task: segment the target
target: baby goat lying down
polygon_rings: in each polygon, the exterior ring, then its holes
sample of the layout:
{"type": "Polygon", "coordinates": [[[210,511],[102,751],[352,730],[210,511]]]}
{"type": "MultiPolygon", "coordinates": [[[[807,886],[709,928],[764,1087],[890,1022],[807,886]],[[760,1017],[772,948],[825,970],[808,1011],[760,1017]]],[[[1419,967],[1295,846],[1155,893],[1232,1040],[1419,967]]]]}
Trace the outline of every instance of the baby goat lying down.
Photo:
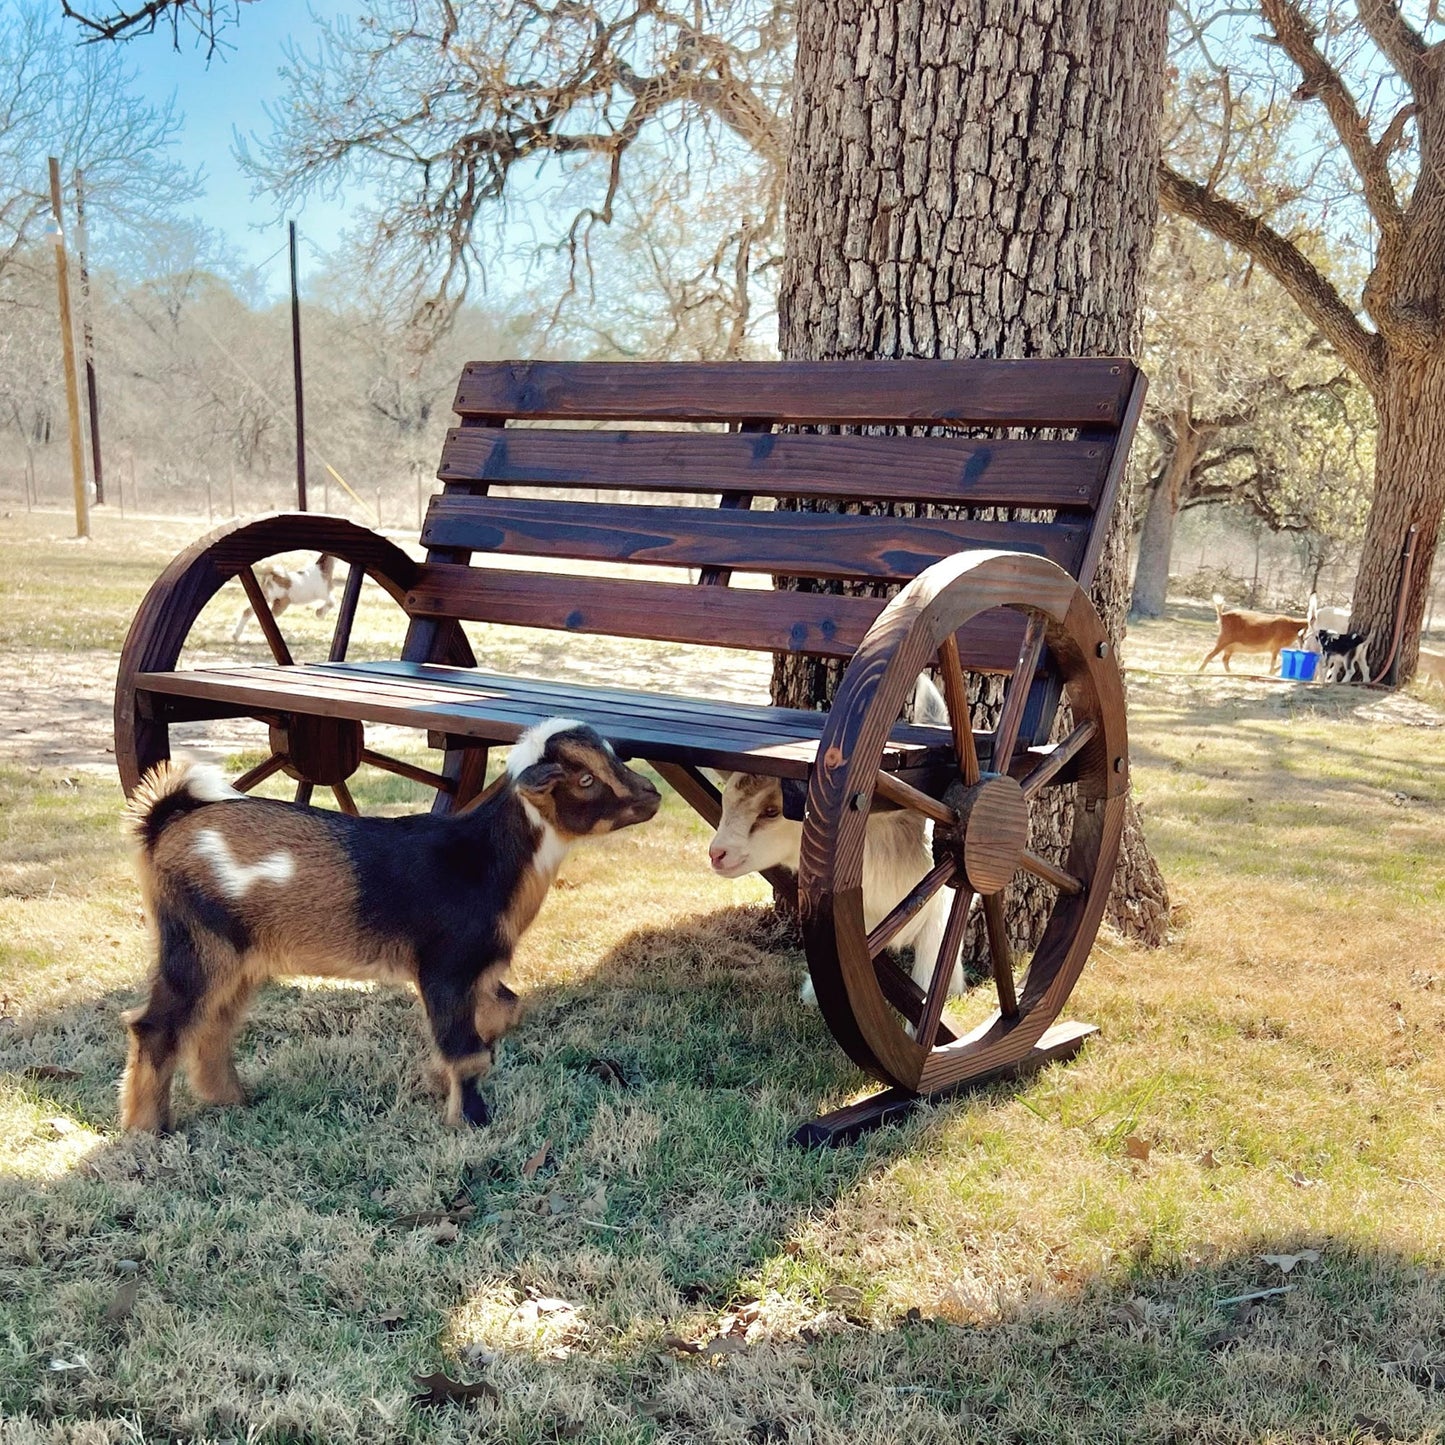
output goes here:
{"type": "Polygon", "coordinates": [[[167,764],[149,773],[129,805],[128,827],[138,844],[141,885],[159,940],[149,1002],[128,1014],[129,1056],[121,1088],[121,1116],[125,1129],[168,1129],[171,1082],[178,1060],[185,1058],[194,1092],[207,1103],[245,1102],[232,1055],[232,1038],[257,987],[274,976],[308,974],[411,982],[419,992],[449,1085],[447,1122],[485,1124],[490,1114],[476,1082],[490,1069],[495,1043],[517,1020],[520,1001],[502,980],[519,939],[532,922],[572,843],[649,819],[660,805],[657,788],[618,760],[609,744],[589,725],[555,718],[527,731],[510,750],[505,778],[475,808],[458,816],[359,817],[244,796],[227,786],[213,768],[167,764]]]}
{"type": "MultiPolygon", "coordinates": [[[[803,824],[784,816],[784,797],[780,779],[736,772],[723,779],[721,817],[709,850],[712,867],[721,877],[734,878],[780,866],[795,872],[799,869],[803,824]]],[[[863,866],[864,925],[871,931],[934,866],[927,821],[917,812],[898,810],[871,813],[866,825],[863,866]]],[[[896,936],[890,947],[913,947],[913,979],[927,989],[943,939],[952,893],[941,889],[896,936]]],[[[927,676],[920,678],[914,694],[914,721],[918,724],[949,727],[946,702],[927,676]]],[[[950,996],[965,992],[964,970],[956,968],[950,983],[950,996]]],[[[811,978],[806,978],[800,994],[805,1002],[815,1002],[811,978]]]]}

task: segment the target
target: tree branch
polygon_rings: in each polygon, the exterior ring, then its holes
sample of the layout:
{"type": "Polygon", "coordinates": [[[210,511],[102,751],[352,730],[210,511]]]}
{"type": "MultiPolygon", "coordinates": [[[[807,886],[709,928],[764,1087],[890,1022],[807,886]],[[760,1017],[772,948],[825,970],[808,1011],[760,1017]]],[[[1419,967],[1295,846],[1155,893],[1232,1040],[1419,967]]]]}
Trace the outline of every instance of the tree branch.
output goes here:
{"type": "Polygon", "coordinates": [[[1413,90],[1420,77],[1421,62],[1428,48],[1423,38],[1404,18],[1394,0],[1357,0],[1357,8],[1362,22],[1375,43],[1413,90]]]}
{"type": "Polygon", "coordinates": [[[1227,243],[1236,246],[1264,267],[1294,300],[1306,316],[1371,392],[1378,392],[1383,376],[1383,339],[1363,326],[1330,282],[1292,242],[1234,202],[1210,192],[1161,162],[1159,170],[1159,205],[1169,213],[1190,219],[1227,243]]]}
{"type": "Polygon", "coordinates": [[[1398,235],[1403,228],[1403,215],[1386,163],[1387,154],[1374,145],[1367,123],[1342,78],[1315,44],[1315,30],[1294,0],[1261,0],[1261,8],[1279,43],[1301,73],[1301,83],[1294,93],[1296,101],[1321,100],[1361,182],[1366,205],[1386,237],[1398,235]]]}

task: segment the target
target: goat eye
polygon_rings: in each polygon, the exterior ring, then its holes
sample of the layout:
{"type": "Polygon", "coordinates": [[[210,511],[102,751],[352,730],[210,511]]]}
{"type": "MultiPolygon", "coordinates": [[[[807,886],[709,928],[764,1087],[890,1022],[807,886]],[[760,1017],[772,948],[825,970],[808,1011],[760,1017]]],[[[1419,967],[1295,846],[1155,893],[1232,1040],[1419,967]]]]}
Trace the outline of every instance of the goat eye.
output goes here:
{"type": "Polygon", "coordinates": [[[781,809],[775,806],[771,806],[763,810],[762,815],[765,819],[774,819],[781,816],[781,809]]]}
{"type": "Polygon", "coordinates": [[[596,780],[592,774],[585,772],[580,774],[577,781],[579,786],[584,789],[590,788],[594,786],[596,780]]]}

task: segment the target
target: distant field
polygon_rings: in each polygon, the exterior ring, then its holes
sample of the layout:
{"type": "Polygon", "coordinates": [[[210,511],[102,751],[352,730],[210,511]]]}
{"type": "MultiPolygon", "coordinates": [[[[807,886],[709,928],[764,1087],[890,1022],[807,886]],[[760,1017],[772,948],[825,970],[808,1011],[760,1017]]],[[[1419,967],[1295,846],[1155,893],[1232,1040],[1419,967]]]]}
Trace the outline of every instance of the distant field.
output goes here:
{"type": "MultiPolygon", "coordinates": [[[[101,518],[92,544],[64,541],[64,517],[0,519],[0,655],[11,698],[0,731],[0,1441],[136,1440],[765,1442],[1440,1441],[1445,1398],[1445,720],[1426,699],[1191,675],[1213,634],[1209,607],[1187,604],[1127,639],[1134,775],[1146,827],[1177,905],[1174,940],[1154,954],[1103,937],[1069,1010],[1103,1030],[1079,1058],[1030,1082],[947,1104],[841,1152],[801,1155],[781,1143],[796,1121],[868,1090],[795,995],[803,960],[775,933],[760,880],[718,883],[705,863],[706,828],[673,798],[655,823],[572,857],[515,970],[531,1012],[501,1051],[488,1130],[449,1132],[429,1087],[417,1006],[394,990],[304,983],[266,992],[240,1042],[241,1073],[258,1098],[250,1110],[199,1111],[179,1089],[180,1131],[165,1140],[121,1138],[114,1128],[124,1009],[138,997],[148,940],[117,828],[120,794],[107,755],[110,673],[134,605],[185,531],[101,518]],[[467,1406],[413,1407],[412,1375],[440,1371],[496,1390],[467,1406]]],[[[375,782],[364,801],[405,806],[406,788],[375,782]]],[[[597,663],[615,681],[629,676],[625,649],[597,663]]],[[[217,736],[212,748],[248,757],[246,737],[217,736]]],[[[218,617],[208,646],[224,647],[231,615],[218,617]]],[[[377,612],[361,642],[385,645],[377,612]]]]}

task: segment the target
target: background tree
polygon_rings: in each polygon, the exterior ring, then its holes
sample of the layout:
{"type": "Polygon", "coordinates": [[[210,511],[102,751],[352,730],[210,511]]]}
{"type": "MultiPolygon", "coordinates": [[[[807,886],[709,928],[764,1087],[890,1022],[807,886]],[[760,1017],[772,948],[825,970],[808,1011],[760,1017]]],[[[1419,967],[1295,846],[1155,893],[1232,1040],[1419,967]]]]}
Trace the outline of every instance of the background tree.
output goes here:
{"type": "Polygon", "coordinates": [[[1411,524],[1419,526],[1416,565],[1407,597],[1397,676],[1412,676],[1445,499],[1445,93],[1437,81],[1445,49],[1406,20],[1395,0],[1314,3],[1310,0],[1258,0],[1258,6],[1229,6],[1201,15],[1181,6],[1175,32],[1191,89],[1191,141],[1161,167],[1161,204],[1247,253],[1274,277],[1371,395],[1378,419],[1375,483],[1353,598],[1353,626],[1371,635],[1371,668],[1381,668],[1390,647],[1403,541],[1411,524]],[[1372,263],[1357,300],[1372,326],[1359,319],[1349,280],[1330,268],[1324,240],[1351,232],[1365,236],[1372,263]],[[1270,165],[1260,165],[1258,115],[1300,137],[1270,165]],[[1212,153],[1207,169],[1194,158],[1212,153]]]}
{"type": "MultiPolygon", "coordinates": [[[[1135,353],[1154,206],[1165,33],[1165,0],[1105,0],[1083,7],[1052,0],[968,0],[899,6],[888,0],[801,0],[787,195],[787,238],[779,302],[780,348],[786,358],[1115,355],[1135,353]]],[[[1167,922],[1167,893],[1132,814],[1110,909],[1116,922],[1135,935],[1161,939],[1167,922]]],[[[1116,516],[1095,585],[1095,598],[1115,638],[1123,633],[1129,531],[1126,502],[1116,516]]],[[[815,706],[834,685],[822,662],[780,657],[773,692],[779,702],[815,706]]],[[[1011,910],[1011,930],[1027,932],[1028,919],[1011,910]]]]}
{"type": "Polygon", "coordinates": [[[1356,503],[1365,500],[1361,464],[1361,411],[1346,370],[1268,274],[1193,226],[1165,216],[1156,230],[1145,313],[1144,367],[1152,380],[1146,417],[1146,447],[1136,450],[1136,472],[1145,475],[1138,507],[1141,519],[1130,614],[1157,618],[1164,610],[1175,522],[1181,511],[1204,504],[1237,503],[1272,528],[1339,542],[1353,530],[1353,508],[1342,508],[1344,490],[1356,503]]]}

